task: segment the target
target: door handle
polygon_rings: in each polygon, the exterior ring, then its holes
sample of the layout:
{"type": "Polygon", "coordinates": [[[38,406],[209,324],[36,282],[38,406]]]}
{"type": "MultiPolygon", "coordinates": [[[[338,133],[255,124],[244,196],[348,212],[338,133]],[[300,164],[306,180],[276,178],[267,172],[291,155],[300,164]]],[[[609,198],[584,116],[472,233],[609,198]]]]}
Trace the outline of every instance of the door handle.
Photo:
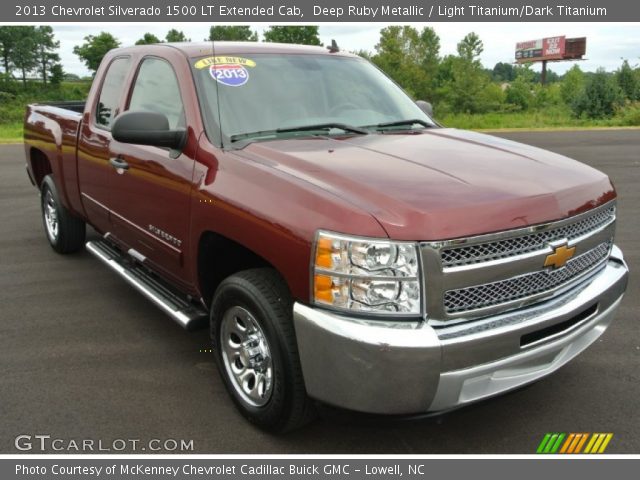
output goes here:
{"type": "Polygon", "coordinates": [[[124,160],[120,158],[115,157],[110,159],[109,162],[113,167],[117,169],[128,170],[129,168],[129,164],[124,160]]]}

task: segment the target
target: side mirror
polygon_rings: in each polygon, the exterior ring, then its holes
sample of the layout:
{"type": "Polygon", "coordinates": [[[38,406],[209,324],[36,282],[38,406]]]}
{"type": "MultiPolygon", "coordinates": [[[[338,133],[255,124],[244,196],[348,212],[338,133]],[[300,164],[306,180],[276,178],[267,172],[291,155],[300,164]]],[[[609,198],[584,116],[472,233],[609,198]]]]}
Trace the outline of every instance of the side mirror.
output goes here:
{"type": "Polygon", "coordinates": [[[419,100],[415,102],[418,107],[425,113],[430,117],[433,118],[433,109],[432,104],[423,100],[419,100]]]}
{"type": "Polygon", "coordinates": [[[170,130],[168,120],[166,116],[160,113],[143,111],[128,111],[117,116],[112,126],[111,132],[114,139],[120,142],[125,143],[145,145],[169,148],[175,150],[182,150],[186,141],[186,131],[182,129],[178,130],[170,130]]]}

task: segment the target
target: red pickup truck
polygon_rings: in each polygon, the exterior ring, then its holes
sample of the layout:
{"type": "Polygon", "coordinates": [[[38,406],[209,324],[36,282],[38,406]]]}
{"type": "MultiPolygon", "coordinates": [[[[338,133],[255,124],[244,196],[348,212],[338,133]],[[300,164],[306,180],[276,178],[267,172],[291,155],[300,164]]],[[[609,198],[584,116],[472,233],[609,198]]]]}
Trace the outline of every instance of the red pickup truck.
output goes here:
{"type": "Polygon", "coordinates": [[[624,294],[629,274],[621,252],[614,244],[616,193],[607,175],[558,154],[486,135],[444,128],[433,121],[427,102],[414,102],[391,80],[364,59],[330,48],[270,44],[216,43],[139,46],[111,51],[101,63],[86,103],[28,106],[25,123],[25,150],[29,177],[40,192],[45,233],[54,251],[65,254],[86,248],[186,328],[208,321],[219,371],[232,398],[245,417],[266,430],[282,431],[302,425],[312,418],[316,402],[374,414],[410,414],[446,411],[522,386],[553,372],[592,344],[606,330],[624,294]],[[84,244],[87,223],[102,236],[84,244]]]}

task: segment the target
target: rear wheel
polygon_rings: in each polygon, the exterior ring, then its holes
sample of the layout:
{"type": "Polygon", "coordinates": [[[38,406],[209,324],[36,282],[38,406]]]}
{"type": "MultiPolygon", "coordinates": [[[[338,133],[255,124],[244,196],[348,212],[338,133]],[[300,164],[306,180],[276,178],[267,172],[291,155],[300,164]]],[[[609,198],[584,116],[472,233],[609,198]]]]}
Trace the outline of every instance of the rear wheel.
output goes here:
{"type": "Polygon", "coordinates": [[[85,242],[86,230],[84,221],[72,215],[70,211],[61,203],[55,184],[50,174],[43,179],[41,189],[41,208],[44,227],[47,238],[50,244],[55,251],[62,254],[77,252],[82,248],[85,242]]]}
{"type": "Polygon", "coordinates": [[[292,321],[292,301],[287,288],[279,274],[271,269],[264,268],[244,271],[225,279],[217,289],[211,309],[211,335],[215,350],[217,364],[226,387],[238,409],[249,421],[266,430],[277,432],[292,430],[309,422],[314,416],[314,407],[305,390],[292,321]]]}

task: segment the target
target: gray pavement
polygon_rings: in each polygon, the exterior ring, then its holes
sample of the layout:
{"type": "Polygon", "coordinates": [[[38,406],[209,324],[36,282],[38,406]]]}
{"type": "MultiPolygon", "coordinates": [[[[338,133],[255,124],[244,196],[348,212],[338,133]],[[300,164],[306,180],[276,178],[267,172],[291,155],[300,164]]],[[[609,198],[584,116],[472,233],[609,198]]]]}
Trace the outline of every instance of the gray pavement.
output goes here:
{"type": "Polygon", "coordinates": [[[327,412],[308,428],[280,437],[265,434],[246,423],[234,409],[215,370],[212,354],[199,351],[208,348],[208,331],[186,332],[87,253],[64,257],[54,253],[47,244],[40,219],[37,194],[25,175],[22,145],[0,146],[0,431],[0,453],[17,453],[13,439],[19,434],[46,435],[66,440],[100,439],[109,447],[114,439],[140,439],[143,445],[150,439],[193,440],[194,453],[390,453],[533,453],[545,432],[614,432],[608,453],[640,453],[640,293],[637,273],[640,269],[640,224],[637,217],[640,204],[640,130],[613,131],[509,133],[500,135],[553,150],[588,163],[610,174],[620,194],[617,242],[622,248],[632,271],[628,294],[611,329],[591,348],[550,377],[527,388],[438,418],[415,421],[383,421],[327,412]]]}

